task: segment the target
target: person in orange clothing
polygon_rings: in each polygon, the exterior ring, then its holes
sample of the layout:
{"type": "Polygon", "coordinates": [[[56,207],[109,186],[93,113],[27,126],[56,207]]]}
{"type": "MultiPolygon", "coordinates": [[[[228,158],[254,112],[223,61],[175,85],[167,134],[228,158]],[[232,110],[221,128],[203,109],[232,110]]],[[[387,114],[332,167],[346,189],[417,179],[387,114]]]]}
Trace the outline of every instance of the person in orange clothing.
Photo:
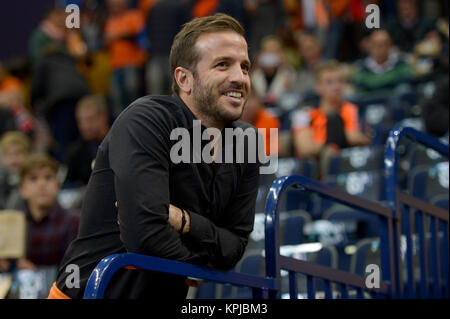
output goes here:
{"type": "Polygon", "coordinates": [[[262,130],[266,156],[278,154],[279,150],[279,142],[278,133],[276,136],[270,133],[270,129],[273,128],[279,130],[281,126],[280,121],[272,112],[264,107],[264,105],[254,90],[252,90],[250,94],[242,115],[241,120],[245,121],[259,129],[265,129],[265,135],[262,130]]]}
{"type": "Polygon", "coordinates": [[[136,41],[136,36],[144,29],[145,23],[145,18],[141,10],[136,10],[130,9],[129,0],[108,0],[108,18],[105,25],[104,34],[104,41],[108,48],[109,55],[112,72],[111,95],[113,103],[113,111],[115,118],[129,104],[140,96],[139,72],[145,61],[146,57],[145,51],[140,48],[136,41]]]}
{"type": "Polygon", "coordinates": [[[370,144],[370,140],[361,132],[358,120],[358,110],[357,106],[343,99],[343,94],[345,83],[343,75],[340,66],[337,62],[331,61],[322,65],[317,72],[317,76],[316,91],[320,98],[319,108],[306,108],[296,111],[293,116],[292,126],[295,150],[298,157],[318,157],[324,153],[335,153],[340,149],[345,147],[366,145],[370,144]]]}
{"type": "Polygon", "coordinates": [[[7,73],[5,68],[1,62],[0,63],[0,94],[4,93],[10,90],[23,89],[23,84],[19,79],[8,74],[7,73]]]}

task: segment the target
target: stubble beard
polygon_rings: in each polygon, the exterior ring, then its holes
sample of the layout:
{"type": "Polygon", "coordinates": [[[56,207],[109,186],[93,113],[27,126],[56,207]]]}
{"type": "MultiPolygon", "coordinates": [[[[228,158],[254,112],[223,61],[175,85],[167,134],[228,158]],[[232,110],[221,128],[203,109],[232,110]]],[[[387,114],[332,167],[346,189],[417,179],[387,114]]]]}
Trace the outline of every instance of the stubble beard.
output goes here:
{"type": "Polygon", "coordinates": [[[203,85],[198,76],[194,76],[194,84],[193,95],[196,106],[196,108],[200,115],[210,122],[215,126],[224,126],[228,124],[241,118],[243,112],[245,107],[246,101],[244,101],[242,109],[239,115],[233,114],[227,111],[219,105],[219,100],[221,96],[215,89],[212,85],[203,85]]]}

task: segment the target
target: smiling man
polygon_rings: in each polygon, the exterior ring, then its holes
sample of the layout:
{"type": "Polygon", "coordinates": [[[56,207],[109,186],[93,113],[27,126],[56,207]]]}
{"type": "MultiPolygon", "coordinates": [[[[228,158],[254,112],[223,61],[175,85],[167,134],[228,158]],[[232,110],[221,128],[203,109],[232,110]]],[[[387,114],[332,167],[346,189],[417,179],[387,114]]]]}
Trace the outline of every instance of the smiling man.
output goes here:
{"type": "MultiPolygon", "coordinates": [[[[174,94],[170,96],[146,96],[135,101],[118,117],[99,149],[84,201],[78,237],[70,246],[60,267],[58,277],[48,298],[82,298],[87,281],[92,271],[101,259],[111,254],[131,252],[197,264],[224,270],[230,270],[243,255],[253,225],[256,195],[259,183],[259,163],[226,163],[219,161],[209,163],[174,163],[170,157],[170,149],[177,142],[170,139],[171,131],[181,127],[192,133],[196,120],[200,120],[202,133],[209,127],[223,131],[227,128],[255,129],[240,120],[250,89],[248,49],[242,28],[236,20],[223,14],[212,16],[193,20],[185,25],[175,38],[171,51],[170,60],[174,94]],[[72,263],[80,268],[80,285],[67,285],[68,267],[72,263]]],[[[105,294],[105,298],[155,298],[184,299],[188,290],[184,277],[139,270],[122,269],[112,279],[105,294]]]]}

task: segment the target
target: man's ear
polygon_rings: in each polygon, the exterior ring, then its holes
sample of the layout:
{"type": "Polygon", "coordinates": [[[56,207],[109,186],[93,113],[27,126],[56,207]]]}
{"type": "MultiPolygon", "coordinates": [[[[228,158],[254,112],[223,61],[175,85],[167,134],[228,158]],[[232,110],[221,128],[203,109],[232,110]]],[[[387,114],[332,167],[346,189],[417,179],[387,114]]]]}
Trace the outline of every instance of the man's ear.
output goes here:
{"type": "Polygon", "coordinates": [[[192,72],[185,68],[181,67],[177,67],[174,72],[174,76],[177,83],[180,89],[180,91],[185,93],[189,95],[192,91],[193,87],[193,83],[194,81],[192,72]]]}

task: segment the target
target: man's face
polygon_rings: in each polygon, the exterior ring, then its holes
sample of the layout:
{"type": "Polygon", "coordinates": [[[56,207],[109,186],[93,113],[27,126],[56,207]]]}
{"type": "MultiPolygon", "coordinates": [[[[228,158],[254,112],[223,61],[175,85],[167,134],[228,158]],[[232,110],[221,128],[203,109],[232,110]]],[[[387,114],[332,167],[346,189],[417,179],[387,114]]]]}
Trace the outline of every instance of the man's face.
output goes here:
{"type": "Polygon", "coordinates": [[[25,160],[28,155],[28,152],[20,145],[10,145],[4,149],[2,153],[2,161],[6,168],[12,172],[14,173],[18,173],[20,167],[25,160]]]}
{"type": "Polygon", "coordinates": [[[317,41],[314,37],[307,35],[305,35],[300,38],[298,48],[301,56],[307,61],[313,61],[320,58],[321,52],[320,46],[317,41]]]}
{"type": "Polygon", "coordinates": [[[247,44],[244,38],[240,35],[234,32],[217,32],[201,35],[196,42],[196,47],[200,54],[200,59],[194,73],[194,78],[193,95],[195,106],[198,112],[220,124],[225,124],[236,120],[241,117],[250,89],[250,79],[249,75],[250,63],[248,56],[247,44]]]}
{"type": "Polygon", "coordinates": [[[401,18],[407,20],[414,20],[417,16],[417,4],[415,0],[399,0],[397,1],[398,13],[400,17],[401,18]]]}
{"type": "Polygon", "coordinates": [[[107,114],[99,113],[96,109],[86,107],[77,109],[76,113],[76,117],[78,128],[83,139],[87,141],[91,141],[103,138],[102,134],[105,130],[108,124],[107,114]]]}
{"type": "Polygon", "coordinates": [[[317,92],[321,98],[329,101],[336,102],[336,103],[341,101],[343,97],[343,93],[345,84],[344,78],[340,70],[324,70],[319,76],[316,88],[317,92]]]}
{"type": "Polygon", "coordinates": [[[370,36],[369,49],[370,54],[379,64],[386,62],[389,57],[391,50],[392,46],[391,39],[389,35],[386,31],[376,31],[370,36]]]}
{"type": "Polygon", "coordinates": [[[59,191],[59,184],[57,180],[55,172],[50,168],[46,167],[32,169],[27,175],[25,175],[20,187],[21,196],[28,201],[34,205],[40,207],[49,207],[53,206],[56,200],[57,195],[59,191]]]}

